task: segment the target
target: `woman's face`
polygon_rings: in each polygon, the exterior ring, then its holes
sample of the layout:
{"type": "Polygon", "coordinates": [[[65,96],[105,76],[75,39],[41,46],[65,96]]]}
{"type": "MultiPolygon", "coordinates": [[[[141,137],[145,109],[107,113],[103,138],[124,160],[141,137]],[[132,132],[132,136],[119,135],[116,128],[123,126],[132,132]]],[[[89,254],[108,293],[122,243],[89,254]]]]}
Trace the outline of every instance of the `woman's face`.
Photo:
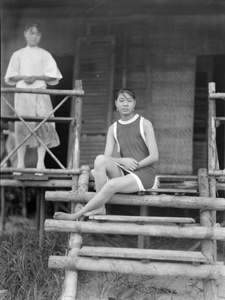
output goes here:
{"type": "Polygon", "coordinates": [[[25,38],[27,42],[27,45],[31,47],[34,47],[38,45],[41,39],[42,34],[38,31],[36,27],[32,27],[30,28],[26,31],[24,33],[25,38]]]}
{"type": "Polygon", "coordinates": [[[116,101],[116,106],[120,113],[127,115],[131,113],[134,109],[135,107],[136,101],[132,96],[125,92],[120,94],[119,95],[116,101]]]}

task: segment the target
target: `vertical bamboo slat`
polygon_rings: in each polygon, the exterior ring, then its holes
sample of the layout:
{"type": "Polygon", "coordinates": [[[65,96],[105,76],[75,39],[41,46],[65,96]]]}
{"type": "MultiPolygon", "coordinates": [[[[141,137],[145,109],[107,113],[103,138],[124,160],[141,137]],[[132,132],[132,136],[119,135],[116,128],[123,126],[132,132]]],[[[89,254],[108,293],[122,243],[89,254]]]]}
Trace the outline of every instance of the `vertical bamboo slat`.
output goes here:
{"type": "MultiPolygon", "coordinates": [[[[77,294],[78,272],[77,270],[66,270],[65,273],[65,277],[63,285],[62,292],[60,300],[75,300],[76,294],[77,294]]],[[[68,256],[73,258],[74,260],[77,256],[82,244],[82,235],[78,233],[71,233],[69,243],[69,249],[68,256]]],[[[83,167],[82,168],[82,173],[79,178],[79,185],[78,192],[84,192],[88,190],[89,176],[89,167],[85,166],[83,167]]],[[[81,205],[76,205],[76,207],[75,211],[79,210],[81,205]]]]}
{"type": "MultiPolygon", "coordinates": [[[[142,249],[146,247],[147,249],[150,243],[150,237],[146,237],[142,235],[139,235],[138,238],[138,248],[142,249]]],[[[140,216],[148,216],[148,206],[141,206],[140,209],[140,216]]]]}
{"type": "MultiPolygon", "coordinates": [[[[208,280],[203,280],[203,287],[204,299],[215,300],[217,300],[217,287],[216,280],[210,280],[212,279],[208,280]]],[[[202,243],[202,247],[201,247],[203,255],[207,258],[209,264],[210,264],[214,265],[216,261],[214,247],[214,241],[210,240],[203,240],[202,243]]],[[[205,169],[200,169],[199,172],[199,188],[200,196],[204,197],[208,197],[209,195],[209,187],[207,170],[205,169]]],[[[204,210],[200,211],[200,222],[201,226],[208,227],[212,227],[212,212],[208,210],[204,210]]]]}
{"type": "MultiPolygon", "coordinates": [[[[214,99],[210,99],[209,97],[208,103],[209,101],[208,107],[209,105],[208,118],[209,118],[208,125],[208,171],[214,171],[218,168],[219,170],[218,161],[217,151],[216,140],[216,126],[215,122],[216,112],[216,100],[214,99]]],[[[216,178],[217,177],[213,176],[209,178],[209,196],[212,197],[216,197],[216,178]]],[[[209,94],[217,92],[216,91],[216,86],[214,82],[210,82],[209,85],[208,90],[209,94]]],[[[215,210],[213,211],[212,212],[212,224],[216,224],[216,210],[215,210]]],[[[216,241],[214,241],[214,245],[215,261],[217,258],[217,252],[216,247],[217,249],[216,241]]]]}
{"type": "Polygon", "coordinates": [[[5,229],[5,187],[1,186],[1,228],[3,232],[5,229]]]}
{"type": "MultiPolygon", "coordinates": [[[[73,169],[79,168],[80,162],[80,138],[81,134],[82,114],[82,98],[77,96],[76,95],[75,102],[75,123],[76,121],[74,132],[74,142],[73,151],[71,154],[71,164],[73,169]]],[[[64,282],[61,296],[61,300],[68,300],[75,299],[77,291],[78,275],[78,271],[74,270],[65,270],[65,278],[64,282]]],[[[86,167],[80,175],[80,180],[78,183],[78,176],[73,174],[72,178],[72,191],[77,191],[83,192],[88,190],[89,171],[86,167]]],[[[82,236],[78,233],[71,233],[69,241],[69,249],[68,256],[77,257],[80,248],[82,244],[82,236]]],[[[80,204],[76,204],[72,203],[71,206],[71,214],[80,209],[80,204]]],[[[79,80],[75,80],[75,88],[82,91],[82,82],[79,80]]]]}
{"type": "Polygon", "coordinates": [[[39,247],[42,247],[43,243],[44,233],[44,228],[45,212],[45,189],[42,187],[38,189],[40,190],[39,194],[40,192],[40,218],[39,225],[40,223],[39,234],[39,247]]]}

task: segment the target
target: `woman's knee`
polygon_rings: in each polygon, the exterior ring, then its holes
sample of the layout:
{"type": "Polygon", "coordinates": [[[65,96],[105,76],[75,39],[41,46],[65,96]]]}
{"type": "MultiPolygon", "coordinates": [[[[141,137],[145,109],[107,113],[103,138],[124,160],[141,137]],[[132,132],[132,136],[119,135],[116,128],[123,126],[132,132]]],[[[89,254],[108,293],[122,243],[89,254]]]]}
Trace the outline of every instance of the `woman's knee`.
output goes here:
{"type": "Polygon", "coordinates": [[[95,159],[94,164],[94,168],[96,169],[105,167],[107,159],[105,155],[101,154],[102,155],[98,155],[95,159]]]}
{"type": "Polygon", "coordinates": [[[120,179],[116,178],[115,178],[108,180],[105,185],[105,188],[112,193],[116,193],[118,189],[118,180],[120,179]]]}

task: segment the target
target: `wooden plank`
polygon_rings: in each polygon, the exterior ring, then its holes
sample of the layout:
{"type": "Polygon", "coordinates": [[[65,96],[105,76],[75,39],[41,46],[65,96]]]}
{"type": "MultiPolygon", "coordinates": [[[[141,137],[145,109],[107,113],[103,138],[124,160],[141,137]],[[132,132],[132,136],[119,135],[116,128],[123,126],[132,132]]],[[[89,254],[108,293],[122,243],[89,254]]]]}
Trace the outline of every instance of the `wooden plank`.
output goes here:
{"type": "MultiPolygon", "coordinates": [[[[216,209],[221,211],[225,210],[225,198],[211,197],[187,196],[165,195],[164,194],[158,195],[142,195],[142,196],[135,194],[114,194],[108,202],[108,204],[124,205],[128,205],[141,206],[145,205],[153,207],[171,207],[185,209],[202,209],[203,207],[212,210],[216,209]]],[[[45,196],[47,201],[77,202],[81,202],[81,203],[90,201],[96,194],[95,192],[75,193],[63,191],[58,191],[56,192],[52,191],[48,191],[45,196]]]]}
{"type": "Polygon", "coordinates": [[[89,216],[89,219],[93,220],[102,221],[121,222],[133,222],[156,223],[195,223],[195,220],[192,218],[172,217],[161,217],[141,216],[135,216],[117,215],[96,215],[92,216],[89,216]]]}
{"type": "Polygon", "coordinates": [[[72,182],[71,178],[68,178],[68,180],[63,180],[59,179],[55,180],[54,179],[46,181],[38,180],[26,181],[22,181],[14,179],[1,179],[0,182],[0,186],[2,187],[6,186],[15,187],[39,187],[60,188],[62,187],[71,189],[72,182]]]}
{"type": "Polygon", "coordinates": [[[137,249],[133,248],[103,247],[99,247],[83,246],[79,251],[79,256],[102,257],[126,258],[134,259],[147,260],[152,260],[175,261],[183,261],[204,263],[208,262],[204,255],[200,252],[188,251],[179,251],[156,249],[137,249]]]}
{"type": "Polygon", "coordinates": [[[187,189],[182,188],[184,189],[180,189],[176,188],[178,189],[170,188],[172,189],[164,188],[166,189],[160,188],[156,189],[147,189],[144,193],[144,194],[155,193],[177,193],[181,194],[180,193],[184,194],[186,193],[195,194],[199,191],[196,189],[191,189],[185,188],[187,189]]]}
{"type": "Polygon", "coordinates": [[[149,262],[143,263],[142,261],[134,260],[116,259],[102,258],[96,259],[88,257],[79,257],[77,260],[72,257],[64,256],[50,256],[48,263],[48,268],[61,269],[70,269],[91,271],[102,272],[111,272],[127,274],[135,274],[151,276],[181,276],[200,279],[200,278],[208,280],[211,279],[225,278],[225,266],[217,264],[211,265],[201,264],[197,266],[189,263],[167,262],[149,262]]]}
{"type": "Polygon", "coordinates": [[[92,221],[85,222],[83,221],[72,221],[54,220],[50,219],[45,221],[45,230],[51,232],[49,231],[66,232],[74,232],[94,234],[108,234],[131,235],[135,236],[142,235],[149,236],[173,238],[194,239],[205,239],[218,240],[225,241],[225,228],[221,228],[216,224],[211,228],[200,226],[193,225],[181,226],[170,224],[164,225],[160,224],[145,224],[141,225],[133,223],[125,223],[107,222],[103,223],[92,221]]]}

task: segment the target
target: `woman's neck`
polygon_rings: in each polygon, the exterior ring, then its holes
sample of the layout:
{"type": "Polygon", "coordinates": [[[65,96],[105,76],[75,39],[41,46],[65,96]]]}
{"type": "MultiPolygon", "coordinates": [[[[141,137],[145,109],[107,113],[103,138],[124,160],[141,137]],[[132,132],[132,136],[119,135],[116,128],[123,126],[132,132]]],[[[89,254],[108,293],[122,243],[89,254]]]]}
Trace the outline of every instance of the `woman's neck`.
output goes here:
{"type": "Polygon", "coordinates": [[[132,119],[136,114],[134,113],[132,113],[128,115],[122,115],[121,113],[121,120],[123,121],[127,121],[132,119]]]}

